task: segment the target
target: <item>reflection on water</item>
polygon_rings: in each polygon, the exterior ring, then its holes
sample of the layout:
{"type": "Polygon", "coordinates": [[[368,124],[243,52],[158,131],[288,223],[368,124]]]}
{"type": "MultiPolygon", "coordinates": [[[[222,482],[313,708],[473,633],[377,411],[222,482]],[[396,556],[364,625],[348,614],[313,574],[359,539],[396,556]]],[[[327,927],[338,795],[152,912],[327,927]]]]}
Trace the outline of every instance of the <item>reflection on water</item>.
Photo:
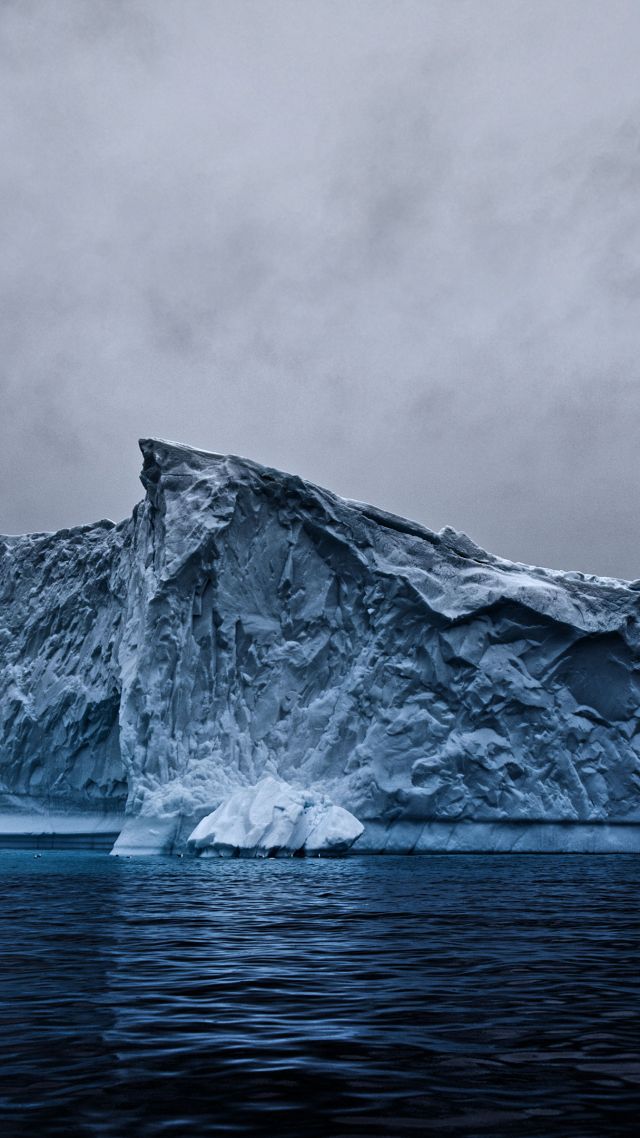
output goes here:
{"type": "Polygon", "coordinates": [[[635,1133],[640,1098],[637,879],[640,859],[629,856],[508,856],[465,855],[320,861],[235,861],[121,860],[89,854],[6,852],[0,855],[2,984],[0,1112],[1,1134],[119,1136],[232,1134],[313,1135],[446,1135],[609,1136],[635,1133]]]}

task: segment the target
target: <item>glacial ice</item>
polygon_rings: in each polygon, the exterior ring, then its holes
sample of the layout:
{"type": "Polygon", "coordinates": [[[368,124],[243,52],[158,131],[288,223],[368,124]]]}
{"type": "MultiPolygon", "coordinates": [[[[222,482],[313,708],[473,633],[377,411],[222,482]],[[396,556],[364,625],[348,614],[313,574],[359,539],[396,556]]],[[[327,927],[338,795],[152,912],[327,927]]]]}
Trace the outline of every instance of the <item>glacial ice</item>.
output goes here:
{"type": "Polygon", "coordinates": [[[243,855],[259,857],[297,853],[318,854],[336,854],[346,852],[363,832],[364,827],[352,814],[323,797],[310,796],[280,780],[267,775],[252,787],[238,789],[213,812],[201,820],[188,839],[188,847],[194,851],[219,856],[243,855]]]}
{"type": "Polygon", "coordinates": [[[271,775],[311,799],[324,796],[365,823],[356,850],[415,850],[444,848],[640,848],[640,583],[517,565],[493,556],[450,528],[437,533],[362,503],[347,501],[296,477],[236,457],[211,454],[160,440],[142,440],[144,499],[119,526],[107,521],[59,532],[0,538],[0,809],[7,814],[128,814],[115,852],[156,852],[183,849],[194,826],[233,794],[271,775]]]}

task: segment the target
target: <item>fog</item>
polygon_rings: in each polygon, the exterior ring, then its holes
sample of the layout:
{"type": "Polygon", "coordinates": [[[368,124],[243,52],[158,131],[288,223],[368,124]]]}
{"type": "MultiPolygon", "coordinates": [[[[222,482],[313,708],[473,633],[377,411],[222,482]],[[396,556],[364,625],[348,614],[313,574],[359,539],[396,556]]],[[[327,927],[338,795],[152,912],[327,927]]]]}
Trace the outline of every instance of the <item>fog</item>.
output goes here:
{"type": "Polygon", "coordinates": [[[494,552],[521,561],[640,578],[640,82],[640,8],[635,0],[362,0],[0,0],[0,532],[22,532],[125,516],[140,497],[138,435],[156,435],[256,459],[440,528],[449,523],[494,552]]]}

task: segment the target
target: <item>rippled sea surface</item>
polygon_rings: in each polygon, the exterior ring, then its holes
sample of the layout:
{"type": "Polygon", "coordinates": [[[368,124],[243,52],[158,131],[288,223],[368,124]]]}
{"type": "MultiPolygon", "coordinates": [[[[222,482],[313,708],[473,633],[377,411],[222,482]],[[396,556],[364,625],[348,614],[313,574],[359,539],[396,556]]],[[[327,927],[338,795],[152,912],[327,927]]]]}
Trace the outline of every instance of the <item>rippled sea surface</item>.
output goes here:
{"type": "Polygon", "coordinates": [[[640,857],[465,855],[270,861],[119,860],[101,854],[4,852],[0,856],[1,925],[0,1126],[1,1135],[252,1135],[460,1135],[610,1136],[637,1133],[640,1102],[640,933],[637,885],[640,857]]]}

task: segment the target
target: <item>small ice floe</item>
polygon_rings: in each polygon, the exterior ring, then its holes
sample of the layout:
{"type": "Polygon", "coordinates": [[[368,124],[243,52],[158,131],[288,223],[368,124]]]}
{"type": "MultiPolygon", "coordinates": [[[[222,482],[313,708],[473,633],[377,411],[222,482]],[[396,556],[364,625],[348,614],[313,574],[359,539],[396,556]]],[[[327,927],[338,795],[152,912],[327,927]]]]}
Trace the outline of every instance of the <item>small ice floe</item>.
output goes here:
{"type": "Polygon", "coordinates": [[[316,856],[345,854],[365,829],[354,815],[320,795],[309,794],[273,777],[265,777],[252,787],[238,789],[212,813],[201,820],[188,839],[189,848],[195,853],[223,857],[243,856],[257,857],[305,855],[316,856]]]}

